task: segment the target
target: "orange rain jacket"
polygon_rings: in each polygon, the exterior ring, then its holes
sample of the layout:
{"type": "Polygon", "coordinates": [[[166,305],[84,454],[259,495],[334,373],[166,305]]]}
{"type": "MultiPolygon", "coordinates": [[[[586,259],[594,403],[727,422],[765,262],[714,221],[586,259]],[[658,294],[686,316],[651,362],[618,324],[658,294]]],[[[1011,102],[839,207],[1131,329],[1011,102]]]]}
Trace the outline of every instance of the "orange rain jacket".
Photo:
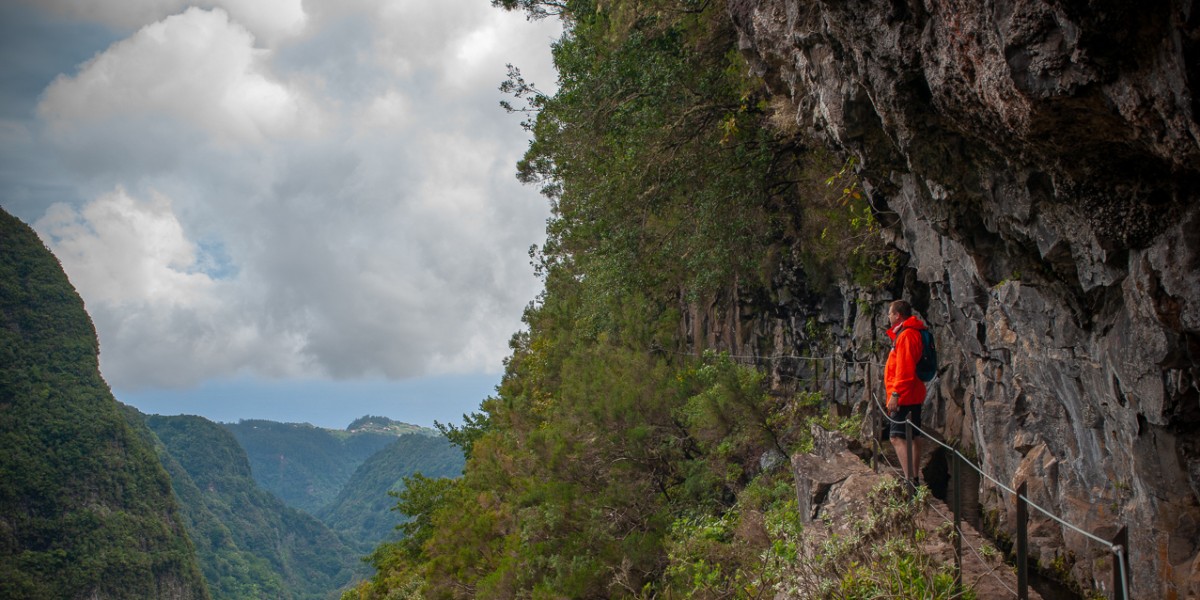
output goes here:
{"type": "Polygon", "coordinates": [[[894,346],[888,357],[885,368],[885,400],[889,398],[893,392],[899,392],[899,406],[923,404],[926,394],[926,385],[916,376],[915,367],[923,352],[923,344],[919,330],[927,329],[925,324],[915,316],[911,316],[896,327],[888,330],[887,334],[894,341],[894,346]],[[897,330],[902,330],[897,336],[897,330]]]}

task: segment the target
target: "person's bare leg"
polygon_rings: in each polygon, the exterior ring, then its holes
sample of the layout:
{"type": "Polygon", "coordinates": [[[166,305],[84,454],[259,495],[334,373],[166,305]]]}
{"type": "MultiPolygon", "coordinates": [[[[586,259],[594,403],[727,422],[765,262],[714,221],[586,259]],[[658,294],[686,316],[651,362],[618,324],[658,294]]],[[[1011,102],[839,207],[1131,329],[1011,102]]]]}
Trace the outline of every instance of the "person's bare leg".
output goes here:
{"type": "MultiPolygon", "coordinates": [[[[912,477],[908,470],[908,455],[906,442],[905,438],[893,437],[890,440],[895,450],[902,471],[906,479],[911,479],[912,477]]],[[[914,450],[917,448],[914,444],[914,450]]]]}

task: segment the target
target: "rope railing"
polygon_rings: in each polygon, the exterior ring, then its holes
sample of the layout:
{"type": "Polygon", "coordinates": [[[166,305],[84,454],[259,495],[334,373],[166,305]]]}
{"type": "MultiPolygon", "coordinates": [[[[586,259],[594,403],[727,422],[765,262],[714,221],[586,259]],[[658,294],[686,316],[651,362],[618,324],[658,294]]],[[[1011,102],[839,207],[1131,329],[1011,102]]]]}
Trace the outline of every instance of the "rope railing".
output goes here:
{"type": "MultiPolygon", "coordinates": [[[[1017,492],[1002,483],[994,477],[988,474],[964,456],[956,449],[932,437],[917,425],[912,424],[914,431],[922,434],[925,438],[930,440],[954,454],[967,465],[984,477],[1009,494],[1017,496],[1017,492]]],[[[1038,510],[1048,517],[1069,528],[1103,545],[1110,546],[1110,550],[1117,547],[1109,541],[1088,532],[1061,518],[1025,497],[1026,502],[1032,507],[1038,510]]],[[[907,421],[899,421],[891,418],[880,405],[876,397],[874,402],[886,420],[894,424],[903,424],[907,421]]]]}
{"type": "MultiPolygon", "coordinates": [[[[919,427],[907,421],[897,421],[891,417],[880,403],[876,391],[870,390],[870,396],[880,414],[889,422],[895,424],[906,423],[925,437],[943,448],[1000,489],[1014,497],[1018,503],[1031,507],[1066,528],[1077,533],[1107,549],[1114,556],[1114,598],[1125,600],[1130,598],[1126,531],[1123,527],[1116,538],[1121,541],[1106,540],[1071,523],[1034,502],[1025,494],[1012,489],[968,459],[958,450],[935,438],[919,427]]],[[[884,363],[874,360],[852,359],[842,355],[811,356],[791,355],[762,356],[722,354],[735,360],[761,361],[796,360],[817,362],[830,361],[839,361],[845,366],[885,367],[884,363]]],[[[1014,591],[1002,582],[1003,586],[1019,598],[1023,599],[1022,590],[1014,591]]],[[[1017,564],[1018,569],[1028,569],[1026,564],[1017,564]]],[[[959,528],[956,533],[962,538],[964,533],[959,528]]],[[[1018,527],[1024,527],[1027,523],[1018,523],[1018,527]]],[[[972,546],[972,551],[980,555],[972,546]]]]}
{"type": "MultiPolygon", "coordinates": [[[[985,576],[990,575],[1000,586],[1004,588],[1014,597],[1019,597],[1018,592],[1010,587],[1005,580],[998,575],[994,569],[980,576],[977,580],[985,576]]],[[[979,560],[981,564],[986,564],[987,560],[984,557],[981,551],[974,546],[967,540],[966,545],[979,560]]],[[[934,505],[930,503],[928,506],[942,518],[949,522],[953,520],[934,505]]],[[[954,528],[956,533],[960,540],[966,540],[965,531],[956,524],[954,528]]],[[[892,464],[890,460],[884,454],[883,459],[891,469],[898,471],[902,470],[900,466],[892,464]]],[[[961,564],[961,555],[958,557],[961,564]]],[[[961,581],[961,572],[959,578],[961,581]]]]}
{"type": "MultiPolygon", "coordinates": [[[[884,419],[893,424],[903,424],[953,454],[959,460],[1001,489],[1013,496],[1018,502],[1034,508],[1049,518],[1099,544],[1114,555],[1114,591],[1117,595],[1116,598],[1126,599],[1130,598],[1128,586],[1129,577],[1127,569],[1128,561],[1125,551],[1125,545],[1101,538],[1069,522],[1032,501],[1028,496],[1007,486],[972,462],[956,449],[937,439],[910,421],[900,421],[892,418],[880,403],[876,394],[871,391],[872,400],[884,419]]],[[[1017,569],[1027,569],[1027,565],[1018,561],[1017,569]]],[[[1019,528],[1025,527],[1027,523],[1017,523],[1019,528]]],[[[1018,598],[1026,598],[1018,592],[1018,598]]],[[[911,435],[907,441],[911,446],[911,435]]],[[[1024,555],[1024,548],[1018,553],[1024,555]]],[[[961,529],[957,534],[962,535],[961,529]]]]}

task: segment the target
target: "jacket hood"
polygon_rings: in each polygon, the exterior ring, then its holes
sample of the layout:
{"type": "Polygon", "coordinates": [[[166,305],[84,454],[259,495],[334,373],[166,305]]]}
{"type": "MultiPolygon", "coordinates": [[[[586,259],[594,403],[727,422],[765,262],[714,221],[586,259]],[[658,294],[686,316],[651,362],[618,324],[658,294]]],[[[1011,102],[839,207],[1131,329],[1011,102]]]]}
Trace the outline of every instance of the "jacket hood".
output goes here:
{"type": "Polygon", "coordinates": [[[900,329],[906,329],[923,330],[927,329],[926,324],[914,315],[903,321],[895,327],[889,328],[887,331],[888,336],[893,340],[895,340],[897,333],[900,329]]]}

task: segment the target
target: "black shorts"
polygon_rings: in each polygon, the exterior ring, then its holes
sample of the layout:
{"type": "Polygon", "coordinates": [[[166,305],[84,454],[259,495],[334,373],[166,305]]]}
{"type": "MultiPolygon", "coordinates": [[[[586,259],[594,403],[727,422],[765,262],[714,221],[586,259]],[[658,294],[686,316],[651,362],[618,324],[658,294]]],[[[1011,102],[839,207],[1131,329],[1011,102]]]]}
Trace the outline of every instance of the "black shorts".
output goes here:
{"type": "MultiPolygon", "coordinates": [[[[913,425],[919,427],[922,425],[921,421],[922,405],[918,404],[916,405],[902,405],[898,407],[898,411],[890,417],[896,422],[890,423],[890,437],[904,439],[906,435],[905,419],[911,421],[913,425]]],[[[915,439],[923,435],[915,428],[913,430],[913,438],[915,439]]]]}

